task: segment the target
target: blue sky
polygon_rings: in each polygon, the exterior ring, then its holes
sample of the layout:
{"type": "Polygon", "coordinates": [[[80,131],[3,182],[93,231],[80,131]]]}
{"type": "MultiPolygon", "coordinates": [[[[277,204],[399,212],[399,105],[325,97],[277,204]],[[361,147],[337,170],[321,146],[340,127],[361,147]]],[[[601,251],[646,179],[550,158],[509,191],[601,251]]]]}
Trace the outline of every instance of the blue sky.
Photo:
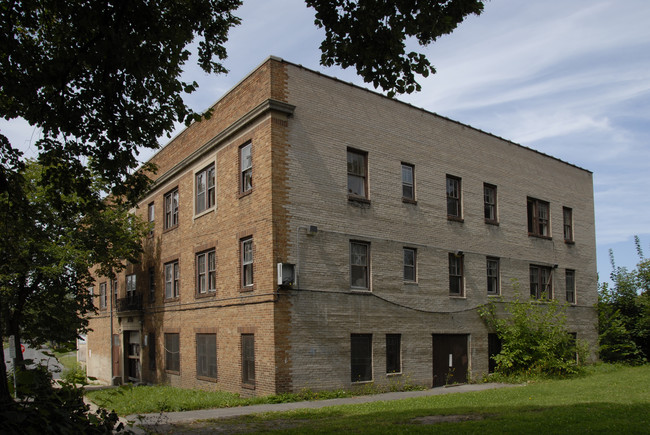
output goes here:
{"type": "MultiPolygon", "coordinates": [[[[613,248],[618,266],[633,267],[638,261],[632,237],[639,234],[646,254],[650,255],[650,98],[650,0],[547,0],[540,2],[524,2],[520,0],[489,0],[481,16],[468,18],[454,33],[423,49],[437,70],[437,74],[420,80],[422,91],[399,99],[569,162],[594,172],[598,267],[601,281],[610,274],[608,250],[613,248]]],[[[237,13],[243,23],[231,31],[228,44],[227,75],[208,76],[193,65],[188,65],[184,75],[200,83],[199,91],[185,99],[197,112],[206,109],[267,57],[273,55],[355,84],[372,88],[357,77],[354,71],[320,67],[319,45],[325,33],[313,26],[314,12],[301,0],[246,0],[237,13]]],[[[0,128],[14,144],[31,153],[39,132],[20,121],[0,121],[0,128]]]]}

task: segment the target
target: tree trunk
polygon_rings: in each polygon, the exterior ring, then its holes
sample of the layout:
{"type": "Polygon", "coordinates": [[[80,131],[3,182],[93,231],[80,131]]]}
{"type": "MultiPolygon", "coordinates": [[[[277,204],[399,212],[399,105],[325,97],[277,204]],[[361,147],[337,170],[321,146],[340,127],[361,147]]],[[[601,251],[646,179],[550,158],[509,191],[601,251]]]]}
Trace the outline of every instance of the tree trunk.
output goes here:
{"type": "MultiPolygon", "coordinates": [[[[0,363],[0,407],[4,408],[13,400],[10,393],[9,388],[4,353],[4,349],[0,357],[1,358],[0,363]]],[[[2,328],[0,328],[0,342],[4,338],[2,334],[2,328]]]]}

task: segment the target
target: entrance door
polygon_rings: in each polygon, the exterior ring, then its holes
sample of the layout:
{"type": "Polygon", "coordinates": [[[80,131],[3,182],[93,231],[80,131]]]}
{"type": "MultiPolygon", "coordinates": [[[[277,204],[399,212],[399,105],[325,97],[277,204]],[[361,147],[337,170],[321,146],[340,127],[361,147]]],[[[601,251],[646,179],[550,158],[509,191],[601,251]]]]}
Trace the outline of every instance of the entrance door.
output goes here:
{"type": "Polygon", "coordinates": [[[126,352],[126,372],[125,374],[128,381],[141,381],[140,364],[140,333],[137,331],[125,331],[125,343],[127,347],[126,352]]]}
{"type": "Polygon", "coordinates": [[[112,375],[113,377],[117,377],[121,376],[120,371],[120,351],[119,334],[113,334],[112,341],[112,362],[113,360],[112,375]]]}
{"type": "Polygon", "coordinates": [[[468,344],[468,335],[448,334],[433,334],[433,387],[438,387],[455,383],[462,383],[467,382],[468,366],[468,354],[467,350],[468,344]]]}

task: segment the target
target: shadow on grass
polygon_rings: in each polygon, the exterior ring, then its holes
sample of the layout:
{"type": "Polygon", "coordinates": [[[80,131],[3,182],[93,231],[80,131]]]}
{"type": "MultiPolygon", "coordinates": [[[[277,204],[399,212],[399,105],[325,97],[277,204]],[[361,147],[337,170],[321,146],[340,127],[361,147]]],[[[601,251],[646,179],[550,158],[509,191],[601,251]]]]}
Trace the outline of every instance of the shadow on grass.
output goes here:
{"type": "Polygon", "coordinates": [[[537,407],[533,403],[529,406],[509,407],[506,403],[493,407],[480,407],[480,413],[469,407],[447,408],[440,410],[433,408],[418,408],[401,411],[359,412],[350,415],[339,407],[314,411],[303,410],[280,414],[270,414],[201,422],[190,425],[175,425],[175,429],[185,433],[227,432],[232,433],[272,433],[277,432],[297,434],[360,433],[392,434],[399,433],[492,433],[496,434],[511,433],[541,433],[545,434],[566,433],[648,433],[650,426],[650,415],[647,404],[630,405],[607,403],[586,403],[574,405],[537,407]],[[431,416],[447,416],[447,418],[423,419],[431,416]]]}

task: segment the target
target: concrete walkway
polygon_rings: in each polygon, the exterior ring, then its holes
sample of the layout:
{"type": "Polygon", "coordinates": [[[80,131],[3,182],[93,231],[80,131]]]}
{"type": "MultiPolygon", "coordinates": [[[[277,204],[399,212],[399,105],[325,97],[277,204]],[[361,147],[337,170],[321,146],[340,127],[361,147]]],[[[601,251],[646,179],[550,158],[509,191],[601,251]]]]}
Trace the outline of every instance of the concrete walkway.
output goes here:
{"type": "Polygon", "coordinates": [[[260,413],[289,411],[299,409],[313,409],[341,405],[397,400],[411,398],[456,393],[479,391],[516,386],[510,384],[486,383],[484,384],[466,384],[455,386],[434,388],[429,390],[417,391],[394,392],[345,398],[287,403],[254,405],[229,408],[222,408],[177,412],[172,412],[138,415],[130,415],[125,418],[139,426],[154,426],[162,424],[186,423],[198,420],[216,419],[260,413]]]}

